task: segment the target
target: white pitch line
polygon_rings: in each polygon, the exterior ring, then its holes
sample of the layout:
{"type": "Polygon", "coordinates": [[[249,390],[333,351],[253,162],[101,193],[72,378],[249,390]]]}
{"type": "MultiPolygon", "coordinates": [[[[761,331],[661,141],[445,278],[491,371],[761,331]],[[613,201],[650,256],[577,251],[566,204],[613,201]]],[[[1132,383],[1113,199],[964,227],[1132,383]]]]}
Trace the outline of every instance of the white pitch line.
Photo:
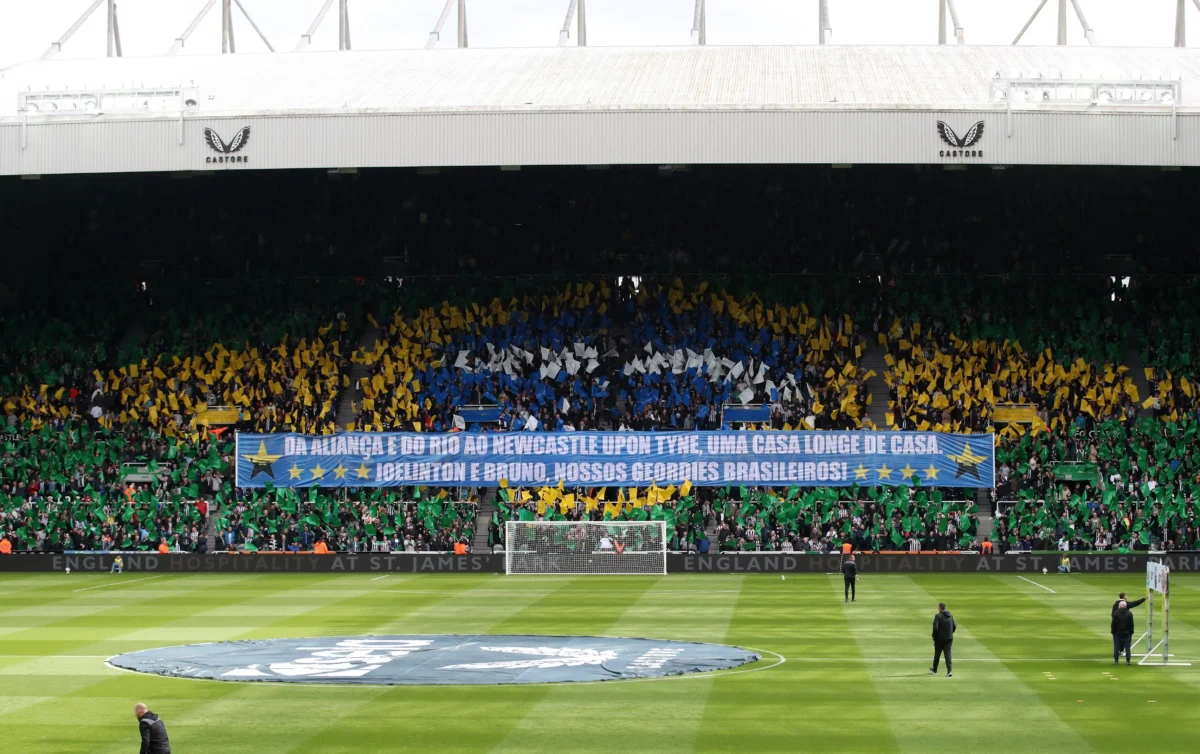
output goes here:
{"type": "MultiPolygon", "coordinates": [[[[605,590],[568,588],[561,590],[543,590],[473,589],[463,592],[463,594],[504,596],[513,595],[549,595],[558,593],[569,594],[579,593],[596,594],[615,594],[635,596],[640,596],[641,593],[633,593],[628,590],[609,589],[605,590]]],[[[740,594],[744,590],[652,590],[655,595],[677,594],[697,596],[702,596],[710,594],[740,594]]],[[[446,590],[387,589],[382,591],[393,593],[414,594],[445,594],[446,590]]],[[[810,594],[817,594],[817,592],[806,592],[810,594]]],[[[793,594],[806,593],[797,591],[793,594]]]]}
{"type": "Polygon", "coordinates": [[[1018,576],[1018,578],[1029,583],[1039,587],[1053,594],[1056,594],[1055,590],[1049,588],[1036,582],[1022,576],[1018,576]]]}
{"type": "Polygon", "coordinates": [[[130,584],[142,581],[160,578],[167,574],[161,574],[155,576],[145,577],[128,581],[122,581],[82,588],[74,590],[76,592],[80,592],[95,589],[130,584]]]}
{"type": "MultiPolygon", "coordinates": [[[[968,662],[1055,662],[1112,663],[1111,659],[1103,657],[1093,658],[1062,658],[1042,657],[1030,658],[1022,657],[1018,658],[1006,657],[980,658],[963,658],[955,657],[953,663],[968,662]]],[[[917,658],[855,657],[794,657],[790,660],[808,662],[898,662],[929,663],[929,657],[917,658]]]]}
{"type": "Polygon", "coordinates": [[[375,581],[387,578],[391,575],[390,573],[375,577],[370,580],[375,581]]]}

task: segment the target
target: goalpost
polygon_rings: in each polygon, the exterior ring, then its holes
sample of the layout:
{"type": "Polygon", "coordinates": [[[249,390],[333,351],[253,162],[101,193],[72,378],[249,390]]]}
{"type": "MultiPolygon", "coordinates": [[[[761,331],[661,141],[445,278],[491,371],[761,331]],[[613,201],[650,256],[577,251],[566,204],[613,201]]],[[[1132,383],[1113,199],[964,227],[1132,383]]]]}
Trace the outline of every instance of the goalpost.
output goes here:
{"type": "Polygon", "coordinates": [[[1147,562],[1146,583],[1148,591],[1148,613],[1146,630],[1133,644],[1134,648],[1144,640],[1146,649],[1137,664],[1151,666],[1190,666],[1192,663],[1174,662],[1168,659],[1175,656],[1169,652],[1169,567],[1159,562],[1147,562]],[[1156,644],[1154,640],[1155,594],[1162,595],[1162,635],[1156,644]],[[1161,647],[1161,661],[1154,661],[1153,656],[1161,647]]]}
{"type": "Polygon", "coordinates": [[[666,575],[666,521],[604,521],[510,521],[506,522],[505,537],[506,575],[666,575]]]}

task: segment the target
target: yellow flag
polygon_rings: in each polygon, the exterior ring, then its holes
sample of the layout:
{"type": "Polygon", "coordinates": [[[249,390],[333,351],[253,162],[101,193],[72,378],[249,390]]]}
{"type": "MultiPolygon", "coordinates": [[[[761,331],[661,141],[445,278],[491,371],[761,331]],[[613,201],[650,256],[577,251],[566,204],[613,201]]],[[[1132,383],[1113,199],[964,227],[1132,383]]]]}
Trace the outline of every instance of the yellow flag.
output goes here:
{"type": "Polygon", "coordinates": [[[692,488],[692,482],[689,480],[683,483],[680,488],[679,493],[681,498],[688,496],[692,488]]]}

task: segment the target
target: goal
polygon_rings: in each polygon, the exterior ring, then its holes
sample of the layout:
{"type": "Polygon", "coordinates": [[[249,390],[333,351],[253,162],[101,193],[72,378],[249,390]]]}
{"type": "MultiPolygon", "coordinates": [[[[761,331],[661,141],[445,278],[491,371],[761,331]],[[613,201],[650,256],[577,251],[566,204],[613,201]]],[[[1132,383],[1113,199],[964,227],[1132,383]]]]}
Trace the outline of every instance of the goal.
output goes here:
{"type": "Polygon", "coordinates": [[[506,574],[579,575],[662,575],[666,573],[666,521],[619,522],[567,521],[507,521],[505,533],[506,574]]]}
{"type": "Polygon", "coordinates": [[[1146,631],[1133,643],[1134,647],[1145,640],[1145,649],[1138,664],[1156,666],[1190,666],[1192,663],[1174,662],[1168,659],[1175,656],[1169,652],[1169,594],[1170,568],[1162,562],[1147,562],[1146,583],[1148,594],[1148,611],[1146,631]],[[1162,611],[1161,637],[1156,643],[1154,639],[1156,595],[1161,595],[1162,611]],[[1161,662],[1155,655],[1161,649],[1161,662]]]}

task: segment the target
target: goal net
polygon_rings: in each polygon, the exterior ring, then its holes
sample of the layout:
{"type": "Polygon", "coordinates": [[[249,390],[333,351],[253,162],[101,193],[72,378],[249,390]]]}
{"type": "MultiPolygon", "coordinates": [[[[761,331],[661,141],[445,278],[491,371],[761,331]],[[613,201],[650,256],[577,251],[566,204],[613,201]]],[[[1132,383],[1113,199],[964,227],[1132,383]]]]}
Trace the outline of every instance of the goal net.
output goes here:
{"type": "Polygon", "coordinates": [[[506,574],[517,574],[582,575],[596,574],[617,575],[666,574],[666,523],[662,521],[621,522],[531,521],[507,521],[505,534],[506,574]]]}
{"type": "Polygon", "coordinates": [[[1169,594],[1170,570],[1167,565],[1157,562],[1147,562],[1146,583],[1148,594],[1147,630],[1134,642],[1134,647],[1145,641],[1145,650],[1138,664],[1143,665],[1178,666],[1190,666],[1191,663],[1174,662],[1168,659],[1175,656],[1169,652],[1169,594]],[[1155,643],[1156,597],[1161,604],[1161,637],[1155,643]]]}

